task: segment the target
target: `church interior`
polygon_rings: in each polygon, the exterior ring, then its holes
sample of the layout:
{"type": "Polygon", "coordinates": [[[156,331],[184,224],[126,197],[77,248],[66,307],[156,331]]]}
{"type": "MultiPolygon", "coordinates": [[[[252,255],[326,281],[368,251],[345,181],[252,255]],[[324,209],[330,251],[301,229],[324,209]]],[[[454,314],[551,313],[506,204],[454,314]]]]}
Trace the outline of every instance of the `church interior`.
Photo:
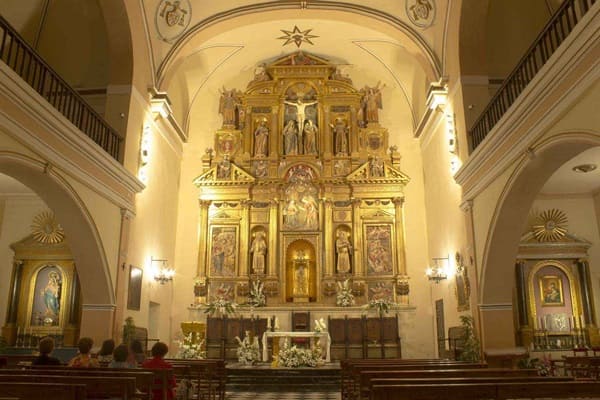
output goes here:
{"type": "Polygon", "coordinates": [[[520,358],[560,360],[578,351],[600,356],[600,131],[599,4],[594,0],[321,0],[227,1],[185,0],[4,0],[0,4],[0,294],[1,354],[31,354],[46,335],[52,337],[58,350],[77,346],[80,338],[91,337],[97,348],[108,337],[120,342],[139,337],[148,352],[159,341],[169,347],[168,359],[205,358],[241,363],[244,336],[253,352],[247,362],[286,367],[285,352],[294,347],[318,352],[318,363],[334,364],[347,359],[468,360],[513,367],[520,358]]]}

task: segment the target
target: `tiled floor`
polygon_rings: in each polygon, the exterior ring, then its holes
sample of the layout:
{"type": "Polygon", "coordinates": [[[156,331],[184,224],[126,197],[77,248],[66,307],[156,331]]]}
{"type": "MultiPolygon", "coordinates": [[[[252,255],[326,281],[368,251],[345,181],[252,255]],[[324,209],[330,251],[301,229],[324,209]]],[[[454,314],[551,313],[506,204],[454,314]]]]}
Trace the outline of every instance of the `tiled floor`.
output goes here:
{"type": "Polygon", "coordinates": [[[311,392],[307,391],[303,392],[288,392],[266,391],[248,391],[244,392],[226,392],[226,400],[248,400],[252,399],[263,400],[340,400],[341,396],[339,392],[311,392]]]}

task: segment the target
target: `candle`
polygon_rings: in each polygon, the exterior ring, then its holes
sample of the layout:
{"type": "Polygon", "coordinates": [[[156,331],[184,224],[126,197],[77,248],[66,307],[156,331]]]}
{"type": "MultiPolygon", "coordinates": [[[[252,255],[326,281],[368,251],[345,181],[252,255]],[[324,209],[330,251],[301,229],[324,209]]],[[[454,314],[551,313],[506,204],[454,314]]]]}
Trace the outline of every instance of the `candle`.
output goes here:
{"type": "Polygon", "coordinates": [[[541,323],[541,329],[544,330],[545,330],[545,322],[544,318],[540,317],[541,323]]]}
{"type": "Polygon", "coordinates": [[[17,340],[20,334],[20,326],[17,326],[17,340]]]}
{"type": "Polygon", "coordinates": [[[583,315],[582,313],[579,317],[580,322],[580,326],[583,330],[584,326],[584,320],[583,315]]]}
{"type": "Polygon", "coordinates": [[[534,330],[538,330],[538,322],[536,318],[534,318],[534,330]]]}
{"type": "Polygon", "coordinates": [[[271,327],[271,318],[267,318],[267,329],[270,329],[271,327]]]}
{"type": "Polygon", "coordinates": [[[274,328],[275,330],[279,330],[280,329],[279,325],[279,321],[278,317],[275,317],[274,324],[274,328]]]}

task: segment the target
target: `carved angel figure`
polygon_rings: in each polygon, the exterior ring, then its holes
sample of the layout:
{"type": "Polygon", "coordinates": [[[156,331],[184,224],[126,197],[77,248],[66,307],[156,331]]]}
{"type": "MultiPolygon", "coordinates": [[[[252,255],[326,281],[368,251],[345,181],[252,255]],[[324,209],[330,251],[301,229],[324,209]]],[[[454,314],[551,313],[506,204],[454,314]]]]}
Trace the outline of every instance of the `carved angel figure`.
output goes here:
{"type": "Polygon", "coordinates": [[[381,92],[385,85],[380,87],[381,83],[379,81],[375,87],[365,86],[361,91],[363,94],[363,106],[365,109],[366,122],[378,122],[378,110],[382,108],[382,101],[381,92]]]}
{"type": "Polygon", "coordinates": [[[238,108],[241,104],[240,96],[241,92],[235,89],[228,90],[223,86],[221,93],[220,101],[219,106],[219,112],[223,117],[223,126],[231,126],[235,127],[236,119],[236,112],[238,108]]]}

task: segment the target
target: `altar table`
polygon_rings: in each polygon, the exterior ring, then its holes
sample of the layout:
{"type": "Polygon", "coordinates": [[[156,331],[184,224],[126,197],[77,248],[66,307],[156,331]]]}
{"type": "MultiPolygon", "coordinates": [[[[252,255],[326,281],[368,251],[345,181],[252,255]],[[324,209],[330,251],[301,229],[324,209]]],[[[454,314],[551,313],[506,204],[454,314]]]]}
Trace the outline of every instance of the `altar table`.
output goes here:
{"type": "MultiPolygon", "coordinates": [[[[321,343],[325,345],[325,361],[330,363],[330,349],[331,341],[330,336],[328,332],[294,332],[272,331],[266,331],[263,335],[262,341],[263,347],[262,361],[268,361],[268,349],[267,342],[269,337],[274,338],[274,340],[281,340],[281,338],[310,338],[312,343],[312,339],[319,338],[321,339],[321,343]]],[[[275,344],[273,347],[276,348],[275,344]]]]}

